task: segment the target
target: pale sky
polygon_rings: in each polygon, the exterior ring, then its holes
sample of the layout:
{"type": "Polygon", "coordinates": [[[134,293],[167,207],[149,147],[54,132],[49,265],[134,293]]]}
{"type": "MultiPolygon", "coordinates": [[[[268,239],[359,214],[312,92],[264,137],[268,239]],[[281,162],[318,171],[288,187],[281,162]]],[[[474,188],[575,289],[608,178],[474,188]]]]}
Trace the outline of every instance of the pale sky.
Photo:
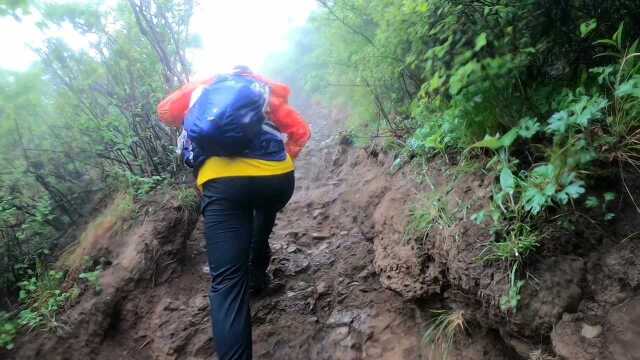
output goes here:
{"type": "Polygon", "coordinates": [[[292,28],[304,24],[312,10],[317,6],[315,0],[210,0],[201,2],[200,11],[196,11],[192,20],[192,32],[202,36],[203,50],[193,51],[190,55],[196,75],[204,76],[226,70],[234,65],[243,64],[255,68],[259,68],[269,53],[284,50],[287,46],[287,33],[292,28]]]}
{"type": "MultiPolygon", "coordinates": [[[[237,64],[243,64],[258,69],[269,54],[286,49],[288,31],[294,27],[304,24],[312,10],[316,8],[316,0],[202,0],[194,12],[191,25],[191,32],[200,36],[202,40],[202,49],[191,50],[188,55],[194,66],[194,78],[203,77],[217,72],[224,71],[237,64]]],[[[0,58],[0,68],[22,71],[27,69],[38,57],[29,49],[29,45],[36,46],[46,37],[34,25],[36,17],[32,15],[19,22],[10,17],[0,18],[0,33],[2,37],[3,54],[0,58]]],[[[82,48],[87,42],[68,27],[46,34],[63,37],[72,48],[82,48]]]]}

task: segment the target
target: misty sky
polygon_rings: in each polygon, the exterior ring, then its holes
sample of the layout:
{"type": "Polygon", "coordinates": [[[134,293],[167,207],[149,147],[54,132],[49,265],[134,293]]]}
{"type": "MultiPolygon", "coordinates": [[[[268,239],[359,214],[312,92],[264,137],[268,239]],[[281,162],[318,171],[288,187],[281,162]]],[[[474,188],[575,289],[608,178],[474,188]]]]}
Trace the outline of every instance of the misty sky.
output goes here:
{"type": "MultiPolygon", "coordinates": [[[[302,25],[316,6],[315,0],[201,0],[199,7],[195,9],[192,21],[192,33],[200,35],[203,48],[189,51],[189,56],[194,66],[195,77],[207,76],[213,73],[226,70],[235,64],[245,64],[258,69],[269,53],[284,50],[287,45],[287,33],[291,28],[302,25]]],[[[0,67],[19,71],[26,70],[37,58],[27,45],[37,46],[45,36],[35,26],[36,16],[31,15],[18,22],[10,17],[0,18],[0,32],[3,38],[3,54],[0,58],[0,67]]],[[[48,31],[48,36],[62,36],[74,49],[85,47],[87,41],[67,27],[54,32],[48,31]]]]}

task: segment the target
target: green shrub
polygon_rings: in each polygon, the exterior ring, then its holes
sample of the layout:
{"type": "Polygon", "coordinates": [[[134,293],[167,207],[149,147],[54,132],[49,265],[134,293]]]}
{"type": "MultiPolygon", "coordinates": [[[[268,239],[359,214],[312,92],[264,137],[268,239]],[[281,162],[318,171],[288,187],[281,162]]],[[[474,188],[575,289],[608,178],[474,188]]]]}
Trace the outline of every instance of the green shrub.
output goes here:
{"type": "Polygon", "coordinates": [[[119,192],[125,192],[129,193],[136,198],[142,198],[166,182],[167,178],[162,176],[153,176],[149,177],[139,176],[128,171],[124,171],[116,168],[108,173],[107,182],[108,186],[112,191],[119,192]]]}
{"type": "Polygon", "coordinates": [[[39,265],[37,270],[32,277],[25,281],[19,283],[20,289],[19,298],[22,308],[18,315],[18,324],[22,327],[32,329],[43,325],[48,328],[57,326],[56,317],[68,302],[76,298],[80,294],[76,286],[67,291],[63,291],[62,287],[65,277],[64,273],[52,270],[45,270],[43,265],[39,265]]]}
{"type": "Polygon", "coordinates": [[[18,329],[18,325],[15,319],[9,314],[5,312],[0,312],[0,347],[5,349],[10,350],[14,347],[14,341],[17,334],[18,329]]]}
{"type": "Polygon", "coordinates": [[[79,274],[79,279],[85,280],[91,287],[95,290],[96,294],[100,294],[102,291],[100,280],[103,270],[102,266],[98,265],[93,271],[89,271],[79,274]]]}
{"type": "Polygon", "coordinates": [[[179,187],[176,191],[176,196],[179,203],[183,208],[192,211],[197,211],[199,207],[200,200],[198,194],[194,188],[179,187]]]}
{"type": "MultiPolygon", "coordinates": [[[[81,292],[75,284],[65,291],[65,273],[53,270],[47,270],[42,263],[38,263],[35,271],[30,271],[31,277],[19,283],[20,290],[19,294],[20,308],[16,314],[11,314],[4,312],[0,312],[0,348],[13,349],[14,341],[20,331],[30,331],[38,328],[51,329],[58,326],[57,317],[81,292]]],[[[93,273],[86,274],[85,278],[91,283],[98,278],[100,271],[98,269],[93,273]]]]}

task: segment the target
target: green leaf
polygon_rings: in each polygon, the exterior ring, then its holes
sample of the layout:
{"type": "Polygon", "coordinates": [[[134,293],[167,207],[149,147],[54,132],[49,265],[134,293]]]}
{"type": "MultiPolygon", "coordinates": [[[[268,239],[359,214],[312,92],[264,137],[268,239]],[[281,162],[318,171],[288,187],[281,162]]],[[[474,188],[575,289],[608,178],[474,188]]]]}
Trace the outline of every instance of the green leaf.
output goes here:
{"type": "Polygon", "coordinates": [[[509,194],[513,194],[515,190],[515,179],[510,169],[506,167],[503,167],[500,174],[500,184],[503,190],[509,194]]]}
{"type": "Polygon", "coordinates": [[[606,84],[613,81],[612,75],[614,71],[615,70],[613,66],[607,66],[603,67],[599,67],[593,68],[589,70],[590,72],[595,74],[599,74],[598,79],[598,83],[602,85],[606,84]]]}
{"type": "Polygon", "coordinates": [[[482,224],[485,220],[486,216],[486,214],[484,210],[483,210],[476,213],[471,216],[471,220],[476,224],[478,225],[482,224]]]}
{"type": "Polygon", "coordinates": [[[519,130],[518,128],[514,128],[501,137],[500,142],[503,148],[504,147],[508,147],[514,142],[518,135],[519,130]]]}
{"type": "Polygon", "coordinates": [[[429,91],[432,92],[438,90],[444,83],[446,79],[446,76],[441,76],[441,72],[437,72],[431,79],[429,82],[429,91]]]}
{"type": "Polygon", "coordinates": [[[571,183],[555,196],[558,201],[562,204],[566,204],[569,199],[577,199],[586,191],[584,185],[583,181],[576,181],[571,183]]]}
{"type": "Polygon", "coordinates": [[[549,120],[549,124],[545,130],[549,133],[565,133],[569,125],[569,114],[566,110],[553,114],[549,120]]]}
{"type": "Polygon", "coordinates": [[[640,98],[640,75],[635,75],[633,78],[621,84],[616,88],[615,95],[616,97],[631,96],[635,97],[640,98]]]}
{"type": "Polygon", "coordinates": [[[548,201],[548,197],[538,189],[531,187],[527,188],[523,195],[524,204],[525,210],[530,211],[533,215],[537,215],[547,205],[548,201]]]}
{"type": "Polygon", "coordinates": [[[482,33],[476,37],[475,44],[475,51],[478,51],[485,47],[487,44],[487,36],[486,32],[484,32],[482,33]]]}
{"type": "Polygon", "coordinates": [[[607,203],[614,200],[616,196],[616,194],[612,192],[607,192],[603,195],[605,202],[606,203],[607,203]]]}
{"type": "Polygon", "coordinates": [[[502,142],[500,141],[500,137],[499,135],[493,136],[486,135],[484,139],[471,145],[467,150],[473,148],[487,148],[492,150],[496,150],[502,147],[502,142]]]}
{"type": "Polygon", "coordinates": [[[596,208],[598,205],[599,207],[599,201],[597,197],[593,196],[589,196],[586,200],[585,202],[585,206],[588,208],[596,208]]]}
{"type": "Polygon", "coordinates": [[[615,34],[614,33],[613,39],[616,43],[618,49],[621,50],[622,50],[622,41],[624,26],[624,22],[622,22],[619,27],[615,34]]]}
{"type": "Polygon", "coordinates": [[[601,117],[602,115],[601,109],[602,110],[607,107],[609,103],[607,99],[599,97],[585,97],[580,98],[582,99],[571,108],[576,113],[570,119],[572,123],[574,123],[582,127],[586,127],[590,121],[601,117]]]}
{"type": "Polygon", "coordinates": [[[598,24],[596,19],[592,19],[586,22],[585,22],[580,25],[580,34],[582,38],[584,38],[596,28],[598,24]]]}
{"type": "Polygon", "coordinates": [[[607,39],[603,39],[594,42],[595,45],[608,45],[613,47],[617,47],[617,45],[615,41],[607,39]]]}
{"type": "Polygon", "coordinates": [[[510,146],[514,142],[518,135],[518,128],[514,128],[502,136],[498,135],[492,136],[486,135],[484,139],[471,145],[466,151],[473,148],[487,148],[493,150],[497,150],[501,148],[505,148],[510,146]]]}
{"type": "Polygon", "coordinates": [[[526,117],[528,118],[523,118],[520,122],[518,129],[518,134],[522,137],[526,139],[530,139],[540,131],[541,127],[536,118],[526,117]]]}
{"type": "Polygon", "coordinates": [[[474,60],[458,68],[453,74],[450,79],[449,84],[450,91],[451,95],[455,95],[459,93],[468,83],[472,74],[480,69],[480,64],[474,60]]]}

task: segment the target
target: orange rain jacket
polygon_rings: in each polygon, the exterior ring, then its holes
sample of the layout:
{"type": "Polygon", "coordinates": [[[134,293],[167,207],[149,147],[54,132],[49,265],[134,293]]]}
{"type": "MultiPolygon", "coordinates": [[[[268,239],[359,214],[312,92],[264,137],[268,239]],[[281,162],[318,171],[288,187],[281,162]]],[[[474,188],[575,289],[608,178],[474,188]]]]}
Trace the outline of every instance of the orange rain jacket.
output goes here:
{"type": "MultiPolygon", "coordinates": [[[[266,84],[270,87],[270,96],[267,114],[271,120],[287,138],[285,145],[287,153],[293,158],[297,157],[310,137],[310,128],[306,122],[288,103],[288,99],[290,95],[290,90],[288,86],[274,82],[254,73],[244,73],[246,75],[266,84]]],[[[174,127],[182,127],[187,111],[188,111],[192,92],[202,85],[209,85],[215,81],[215,77],[186,84],[159,103],[157,110],[160,119],[164,124],[174,127]]]]}

